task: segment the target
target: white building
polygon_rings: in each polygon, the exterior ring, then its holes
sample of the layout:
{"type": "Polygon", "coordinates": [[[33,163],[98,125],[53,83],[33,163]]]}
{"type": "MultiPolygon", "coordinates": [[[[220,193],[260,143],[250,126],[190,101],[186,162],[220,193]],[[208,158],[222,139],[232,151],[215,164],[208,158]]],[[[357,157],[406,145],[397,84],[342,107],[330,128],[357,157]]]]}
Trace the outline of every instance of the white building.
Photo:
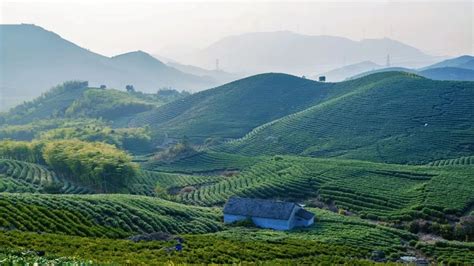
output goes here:
{"type": "Polygon", "coordinates": [[[224,223],[231,223],[242,220],[251,219],[256,226],[263,228],[269,228],[279,230],[289,230],[298,227],[306,227],[313,224],[315,215],[312,213],[306,210],[301,206],[295,203],[272,200],[231,197],[224,207],[224,223]]]}

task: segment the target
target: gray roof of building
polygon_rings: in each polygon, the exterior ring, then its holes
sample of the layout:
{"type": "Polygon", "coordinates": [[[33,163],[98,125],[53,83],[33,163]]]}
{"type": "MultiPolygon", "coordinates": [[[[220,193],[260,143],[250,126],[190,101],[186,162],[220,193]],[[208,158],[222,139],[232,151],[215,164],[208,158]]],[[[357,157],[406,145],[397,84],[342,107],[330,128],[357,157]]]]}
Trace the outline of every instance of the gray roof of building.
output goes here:
{"type": "Polygon", "coordinates": [[[309,220],[315,216],[313,213],[308,211],[304,209],[299,209],[296,213],[295,215],[302,218],[306,220],[309,220]]]}
{"type": "Polygon", "coordinates": [[[296,205],[296,203],[279,201],[275,200],[257,199],[244,198],[236,197],[231,197],[225,205],[223,210],[224,214],[228,214],[245,216],[265,218],[283,220],[288,220],[290,217],[292,212],[296,205]]]}

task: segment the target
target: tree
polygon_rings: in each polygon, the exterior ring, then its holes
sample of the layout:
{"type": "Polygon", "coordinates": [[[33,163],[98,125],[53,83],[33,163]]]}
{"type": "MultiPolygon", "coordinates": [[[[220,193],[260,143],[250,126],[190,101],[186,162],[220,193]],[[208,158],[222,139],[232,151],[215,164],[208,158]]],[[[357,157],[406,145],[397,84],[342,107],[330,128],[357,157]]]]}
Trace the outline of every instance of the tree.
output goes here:
{"type": "Polygon", "coordinates": [[[134,86],[132,85],[126,85],[126,91],[130,93],[133,92],[135,92],[134,86]]]}

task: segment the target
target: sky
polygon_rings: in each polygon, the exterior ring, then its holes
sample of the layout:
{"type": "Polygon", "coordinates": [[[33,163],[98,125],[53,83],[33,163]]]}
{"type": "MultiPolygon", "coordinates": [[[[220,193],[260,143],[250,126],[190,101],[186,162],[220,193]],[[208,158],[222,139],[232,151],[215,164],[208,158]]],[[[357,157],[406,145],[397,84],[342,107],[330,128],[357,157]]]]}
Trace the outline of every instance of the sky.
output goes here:
{"type": "Polygon", "coordinates": [[[226,36],[252,32],[287,30],[308,35],[327,35],[340,36],[356,40],[388,37],[416,47],[431,55],[444,56],[455,56],[465,54],[474,54],[474,1],[386,1],[308,1],[304,2],[264,1],[159,1],[140,0],[136,1],[114,0],[72,0],[68,1],[52,0],[47,1],[17,0],[0,0],[0,24],[13,24],[24,23],[35,24],[59,34],[64,38],[93,51],[104,55],[111,56],[131,51],[141,50],[160,56],[171,57],[188,53],[193,50],[203,48],[226,36]]]}

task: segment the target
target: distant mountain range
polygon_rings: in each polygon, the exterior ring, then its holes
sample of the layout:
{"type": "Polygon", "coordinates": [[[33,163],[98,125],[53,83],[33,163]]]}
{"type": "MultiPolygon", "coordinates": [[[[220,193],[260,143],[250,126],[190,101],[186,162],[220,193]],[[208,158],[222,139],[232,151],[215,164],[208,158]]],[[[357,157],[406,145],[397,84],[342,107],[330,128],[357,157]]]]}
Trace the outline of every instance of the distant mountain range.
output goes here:
{"type": "Polygon", "coordinates": [[[360,41],[354,41],[346,38],[330,36],[318,36],[304,35],[286,31],[270,32],[249,33],[227,37],[193,54],[184,56],[180,61],[208,68],[213,68],[217,58],[222,68],[231,72],[259,73],[266,72],[280,72],[310,76],[332,69],[364,61],[369,61],[385,66],[388,54],[392,64],[413,67],[418,67],[433,63],[434,58],[413,47],[391,39],[368,39],[360,41]]]}
{"type": "Polygon", "coordinates": [[[311,78],[316,79],[320,76],[326,76],[326,81],[333,82],[344,81],[347,77],[351,77],[367,71],[374,71],[383,68],[382,66],[370,61],[366,61],[358,63],[349,65],[332,70],[318,75],[311,78]]]}
{"type": "Polygon", "coordinates": [[[142,91],[152,92],[164,87],[170,87],[195,91],[221,84],[210,76],[195,75],[181,71],[165,64],[145,52],[140,51],[128,53],[110,58],[90,51],[64,39],[58,35],[35,25],[23,24],[19,25],[0,25],[0,35],[2,39],[0,49],[1,56],[0,61],[1,74],[0,85],[0,111],[37,96],[54,86],[68,80],[86,80],[92,85],[97,86],[103,84],[109,87],[122,88],[129,84],[142,91]]]}
{"type": "Polygon", "coordinates": [[[367,67],[363,64],[356,64],[355,66],[362,66],[357,68],[360,72],[356,74],[352,70],[355,68],[352,66],[348,66],[325,73],[320,75],[326,75],[327,81],[340,81],[346,79],[353,79],[358,78],[372,74],[382,72],[399,71],[417,74],[424,77],[435,80],[446,80],[469,81],[474,81],[474,57],[469,55],[465,55],[455,58],[449,59],[418,69],[413,69],[402,67],[381,67],[369,69],[370,66],[367,67]]]}

